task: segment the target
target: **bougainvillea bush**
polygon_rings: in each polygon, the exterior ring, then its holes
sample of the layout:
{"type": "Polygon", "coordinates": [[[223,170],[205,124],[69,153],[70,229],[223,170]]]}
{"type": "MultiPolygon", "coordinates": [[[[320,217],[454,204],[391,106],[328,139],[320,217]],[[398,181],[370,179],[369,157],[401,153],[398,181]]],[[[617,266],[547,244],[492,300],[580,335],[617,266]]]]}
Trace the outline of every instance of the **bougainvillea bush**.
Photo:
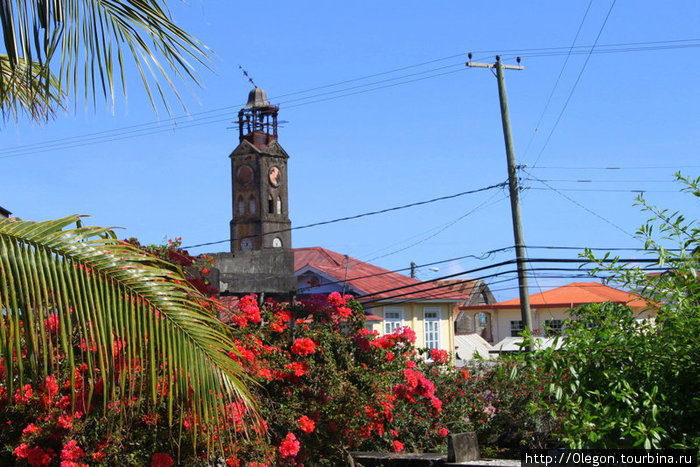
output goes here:
{"type": "Polygon", "coordinates": [[[54,221],[30,222],[13,219],[0,221],[0,445],[0,465],[55,465],[70,466],[101,463],[116,465],[168,465],[178,460],[188,465],[215,455],[237,438],[231,410],[238,405],[252,406],[246,380],[239,365],[229,357],[232,347],[227,328],[215,318],[215,304],[195,289],[177,267],[117,238],[107,229],[82,226],[76,215],[54,221]]]}
{"type": "Polygon", "coordinates": [[[482,443],[496,443],[493,433],[514,433],[516,441],[535,445],[550,432],[529,422],[524,406],[540,396],[539,386],[547,376],[523,373],[511,380],[508,364],[474,366],[456,370],[447,351],[416,349],[414,331],[404,327],[388,335],[379,336],[364,328],[364,310],[353,298],[336,293],[300,298],[293,303],[261,302],[257,296],[207,298],[217,292],[208,281],[211,258],[190,256],[175,239],[162,246],[141,247],[134,239],[127,243],[184,270],[190,287],[202,293],[195,298],[206,311],[226,318],[227,358],[244,372],[254,404],[247,404],[242,400],[221,402],[216,418],[219,425],[204,424],[192,411],[196,398],[187,403],[170,402],[171,380],[166,362],[153,369],[127,351],[131,345],[127,335],[113,341],[107,356],[91,341],[49,313],[42,325],[48,333],[47,347],[53,352],[51,375],[9,390],[0,383],[0,446],[0,464],[77,466],[84,465],[212,465],[244,466],[343,465],[353,450],[445,452],[448,433],[476,430],[482,443]],[[115,369],[113,377],[121,381],[119,394],[106,393],[98,370],[88,363],[106,358],[115,369]],[[70,342],[72,366],[66,353],[58,351],[60,340],[70,342]],[[158,381],[153,388],[144,383],[153,371],[158,381]]]}
{"type": "Polygon", "coordinates": [[[333,293],[328,296],[316,296],[287,307],[268,300],[260,309],[252,296],[244,297],[231,319],[235,324],[237,354],[232,354],[259,384],[259,409],[268,426],[267,444],[256,441],[241,441],[237,454],[242,466],[252,456],[266,452],[267,458],[277,464],[338,465],[346,462],[350,450],[371,450],[396,451],[422,449],[444,450],[447,431],[442,401],[437,397],[435,387],[415,361],[421,359],[414,346],[415,335],[409,328],[402,328],[390,335],[378,336],[364,329],[364,313],[355,300],[333,293]],[[423,417],[406,421],[395,416],[417,410],[423,417]]]}

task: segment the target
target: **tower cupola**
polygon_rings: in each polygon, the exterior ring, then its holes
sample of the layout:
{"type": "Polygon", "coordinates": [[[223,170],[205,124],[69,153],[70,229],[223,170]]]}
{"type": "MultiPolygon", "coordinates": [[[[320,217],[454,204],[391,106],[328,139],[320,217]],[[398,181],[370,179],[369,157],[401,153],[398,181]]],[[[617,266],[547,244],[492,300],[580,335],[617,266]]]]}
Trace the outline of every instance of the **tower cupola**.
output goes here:
{"type": "Polygon", "coordinates": [[[277,119],[279,107],[270,104],[267,98],[265,91],[261,88],[256,87],[249,93],[247,105],[239,111],[237,124],[239,125],[239,142],[246,140],[255,146],[261,149],[265,147],[273,141],[276,141],[278,137],[277,128],[278,121],[277,119]]]}

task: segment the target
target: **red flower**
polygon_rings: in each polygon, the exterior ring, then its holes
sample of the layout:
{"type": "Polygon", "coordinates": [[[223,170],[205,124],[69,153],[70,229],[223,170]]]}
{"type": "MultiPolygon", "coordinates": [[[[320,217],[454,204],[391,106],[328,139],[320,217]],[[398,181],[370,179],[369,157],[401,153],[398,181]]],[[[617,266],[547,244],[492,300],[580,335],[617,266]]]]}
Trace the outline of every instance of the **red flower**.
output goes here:
{"type": "Polygon", "coordinates": [[[49,317],[44,320],[44,326],[47,328],[52,332],[56,332],[59,328],[60,321],[57,314],[55,313],[51,313],[49,317]]]}
{"type": "Polygon", "coordinates": [[[77,444],[76,440],[71,440],[64,444],[64,445],[60,455],[61,460],[66,461],[76,461],[82,458],[86,454],[77,444]]]}
{"type": "Polygon", "coordinates": [[[397,440],[394,440],[393,443],[393,451],[396,452],[400,452],[403,450],[404,446],[405,445],[401,442],[397,440]]]}
{"type": "Polygon", "coordinates": [[[152,458],[150,466],[153,467],[171,467],[174,463],[172,457],[165,453],[155,453],[152,458]]]}
{"type": "Polygon", "coordinates": [[[430,352],[430,359],[437,363],[443,363],[447,362],[449,358],[449,354],[445,350],[437,349],[431,349],[430,352]]]}
{"type": "Polygon", "coordinates": [[[280,444],[279,449],[280,454],[284,457],[292,457],[296,456],[300,449],[300,444],[296,437],[293,433],[289,432],[285,438],[280,444]]]}
{"type": "Polygon", "coordinates": [[[297,419],[297,423],[301,430],[307,434],[309,434],[313,432],[315,428],[315,422],[309,418],[305,415],[297,419]]]}
{"type": "Polygon", "coordinates": [[[211,272],[210,271],[208,268],[203,268],[201,271],[202,274],[207,275],[211,272]]]}
{"type": "Polygon", "coordinates": [[[341,295],[336,291],[329,294],[327,299],[329,303],[336,306],[343,305],[345,304],[345,301],[341,295]]]}
{"type": "Polygon", "coordinates": [[[30,447],[26,444],[22,442],[13,452],[18,459],[26,459],[28,464],[33,467],[40,467],[49,465],[54,452],[51,448],[45,451],[39,447],[30,447]]]}
{"type": "Polygon", "coordinates": [[[73,427],[72,421],[73,417],[70,415],[63,414],[65,415],[58,416],[57,425],[59,428],[70,429],[73,427]]]}
{"type": "Polygon", "coordinates": [[[285,369],[291,370],[294,376],[298,377],[302,376],[308,371],[309,367],[306,363],[302,362],[294,362],[289,364],[285,365],[285,369]]]}
{"type": "Polygon", "coordinates": [[[308,355],[315,353],[315,349],[316,345],[312,339],[306,338],[301,338],[295,340],[290,350],[295,354],[303,356],[308,355]]]}
{"type": "Polygon", "coordinates": [[[41,430],[41,428],[37,426],[33,423],[30,423],[30,424],[26,426],[22,432],[24,434],[29,434],[42,431],[41,430]]]}
{"type": "Polygon", "coordinates": [[[341,317],[346,318],[350,317],[352,314],[352,309],[349,308],[345,306],[341,306],[337,308],[337,312],[341,317]]]}

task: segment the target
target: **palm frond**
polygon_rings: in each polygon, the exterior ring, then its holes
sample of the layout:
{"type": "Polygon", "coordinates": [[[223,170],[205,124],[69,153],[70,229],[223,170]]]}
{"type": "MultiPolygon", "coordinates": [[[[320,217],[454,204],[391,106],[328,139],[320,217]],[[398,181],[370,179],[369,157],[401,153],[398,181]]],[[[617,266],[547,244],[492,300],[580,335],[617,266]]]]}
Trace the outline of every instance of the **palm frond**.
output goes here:
{"type": "Polygon", "coordinates": [[[48,70],[37,62],[27,63],[21,59],[13,65],[11,58],[7,55],[0,55],[0,109],[5,119],[11,118],[17,120],[20,115],[26,115],[36,122],[43,123],[53,116],[57,110],[64,107],[63,99],[59,90],[57,80],[52,75],[47,75],[48,70]]]}
{"type": "MultiPolygon", "coordinates": [[[[53,221],[31,222],[8,219],[0,222],[0,355],[6,363],[5,385],[8,395],[27,382],[37,384],[64,364],[71,379],[77,365],[88,364],[87,374],[93,384],[100,378],[104,386],[103,411],[109,402],[139,395],[154,405],[167,406],[171,418],[175,407],[188,407],[194,420],[205,426],[220,426],[225,404],[240,400],[253,407],[241,368],[227,354],[233,347],[221,323],[199,302],[206,299],[190,286],[176,268],[125,242],[117,240],[111,230],[94,227],[65,228],[79,220],[76,215],[53,221]],[[164,394],[157,389],[165,379],[170,389],[164,394]],[[134,377],[142,379],[142,385],[135,385],[129,380],[134,377]],[[53,330],[47,323],[50,318],[59,324],[53,330]],[[55,359],[57,350],[64,357],[55,359]]],[[[89,398],[83,404],[90,408],[92,393],[79,395],[73,390],[73,404],[77,397],[89,398]]],[[[183,410],[176,412],[183,418],[183,410]]]]}
{"type": "Polygon", "coordinates": [[[57,76],[60,93],[73,96],[77,101],[82,91],[87,106],[92,100],[93,106],[98,95],[113,103],[117,77],[122,83],[122,91],[126,97],[125,69],[125,56],[131,56],[152,104],[156,108],[155,95],[159,96],[170,113],[165,87],[170,88],[174,96],[182,102],[170,74],[187,83],[198,84],[198,77],[192,62],[206,65],[210,50],[176,25],[171,19],[164,0],[32,0],[3,0],[0,4],[0,24],[9,64],[15,69],[22,61],[35,62],[46,67],[57,76]]]}

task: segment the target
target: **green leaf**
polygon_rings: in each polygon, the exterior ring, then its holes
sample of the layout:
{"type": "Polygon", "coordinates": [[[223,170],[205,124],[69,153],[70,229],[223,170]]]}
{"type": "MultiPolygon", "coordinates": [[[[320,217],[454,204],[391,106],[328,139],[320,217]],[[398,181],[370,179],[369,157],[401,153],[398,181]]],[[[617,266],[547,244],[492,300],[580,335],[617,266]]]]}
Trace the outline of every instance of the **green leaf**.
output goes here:
{"type": "MultiPolygon", "coordinates": [[[[101,374],[104,384],[105,404],[116,401],[133,388],[125,375],[133,369],[111,357],[121,352],[125,362],[138,362],[150,371],[132,373],[135,378],[142,378],[153,404],[165,398],[173,418],[172,406],[189,407],[210,438],[210,448],[213,443],[211,428],[220,424],[219,415],[225,403],[241,400],[254,409],[241,368],[227,355],[233,346],[223,326],[200,302],[206,300],[171,266],[127,243],[116,240],[110,230],[93,227],[65,228],[79,219],[76,215],[53,221],[28,222],[9,219],[0,221],[0,322],[0,355],[5,356],[6,367],[5,384],[9,392],[28,381],[37,384],[56,371],[52,347],[52,334],[43,325],[45,319],[55,314],[60,322],[58,334],[53,336],[61,353],[65,354],[68,373],[72,377],[78,364],[87,363],[89,375],[101,374]],[[160,395],[156,389],[159,377],[173,377],[167,396],[160,395]],[[84,340],[88,346],[96,346],[95,359],[73,351],[84,340]],[[25,351],[27,356],[12,363],[11,356],[25,351]]],[[[185,417],[185,409],[176,416],[185,417]]]]}

